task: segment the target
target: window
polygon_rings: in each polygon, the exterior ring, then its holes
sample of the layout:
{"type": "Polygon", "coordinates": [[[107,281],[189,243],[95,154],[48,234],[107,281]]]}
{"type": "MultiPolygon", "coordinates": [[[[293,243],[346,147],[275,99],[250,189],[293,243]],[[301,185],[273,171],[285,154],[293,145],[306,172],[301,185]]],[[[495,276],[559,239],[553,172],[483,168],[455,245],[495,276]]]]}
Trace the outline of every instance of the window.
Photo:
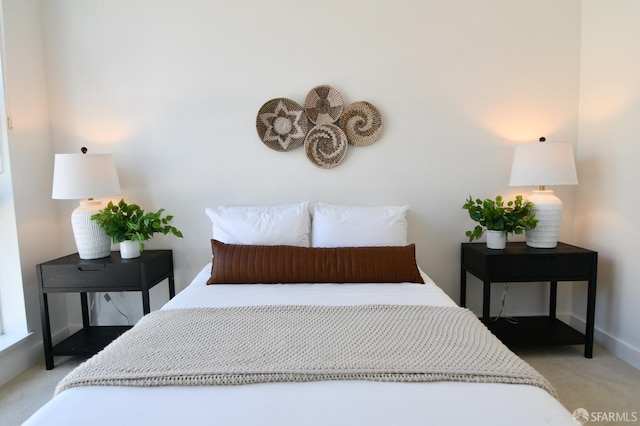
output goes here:
{"type": "Polygon", "coordinates": [[[2,232],[0,232],[0,351],[28,336],[27,320],[24,299],[22,271],[19,253],[17,224],[15,212],[11,168],[9,162],[8,128],[7,111],[5,98],[3,65],[4,55],[4,36],[1,18],[0,20],[0,78],[0,120],[0,223],[2,223],[2,232]]]}

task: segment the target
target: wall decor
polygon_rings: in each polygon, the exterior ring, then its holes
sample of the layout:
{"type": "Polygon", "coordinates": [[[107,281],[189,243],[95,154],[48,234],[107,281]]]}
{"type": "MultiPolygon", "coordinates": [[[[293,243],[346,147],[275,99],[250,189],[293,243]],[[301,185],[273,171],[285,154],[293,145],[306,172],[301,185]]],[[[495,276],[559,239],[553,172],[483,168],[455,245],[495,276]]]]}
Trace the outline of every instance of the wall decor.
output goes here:
{"type": "Polygon", "coordinates": [[[265,103],[259,110],[256,120],[256,126],[258,134],[262,141],[270,148],[280,152],[290,151],[300,146],[304,143],[308,128],[308,119],[304,111],[303,107],[293,100],[285,98],[275,98],[265,103]]]}
{"type": "Polygon", "coordinates": [[[339,92],[330,86],[326,85],[322,85],[314,88],[308,93],[304,104],[305,111],[309,119],[314,123],[318,125],[323,124],[333,124],[338,120],[342,112],[344,103],[342,97],[339,92]]]}
{"type": "Polygon", "coordinates": [[[321,168],[328,169],[338,166],[344,159],[346,155],[348,147],[347,137],[340,127],[332,124],[324,124],[313,127],[309,132],[304,143],[307,157],[312,163],[321,168]]]}
{"type": "Polygon", "coordinates": [[[345,133],[350,144],[357,146],[366,146],[371,144],[377,140],[381,134],[383,128],[381,115],[379,111],[375,106],[368,102],[361,101],[352,103],[345,107],[339,120],[339,126],[345,133]]]}
{"type": "Polygon", "coordinates": [[[336,167],[344,160],[349,145],[360,146],[367,146],[379,139],[383,129],[381,112],[369,102],[361,101],[351,103],[345,107],[341,94],[328,84],[315,87],[308,92],[303,106],[288,98],[275,98],[268,101],[260,107],[256,120],[256,128],[260,138],[267,147],[280,152],[290,151],[304,144],[307,158],[315,165],[321,168],[328,169],[336,167]]]}

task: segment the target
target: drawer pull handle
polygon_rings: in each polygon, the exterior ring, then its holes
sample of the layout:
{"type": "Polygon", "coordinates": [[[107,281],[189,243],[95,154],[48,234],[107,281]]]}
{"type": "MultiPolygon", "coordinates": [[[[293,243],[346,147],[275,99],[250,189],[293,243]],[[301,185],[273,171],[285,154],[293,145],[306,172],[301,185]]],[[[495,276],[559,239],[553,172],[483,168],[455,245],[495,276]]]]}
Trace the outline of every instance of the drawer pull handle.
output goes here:
{"type": "Polygon", "coordinates": [[[98,272],[105,268],[103,267],[84,267],[81,266],[77,267],[77,269],[82,272],[98,272]]]}

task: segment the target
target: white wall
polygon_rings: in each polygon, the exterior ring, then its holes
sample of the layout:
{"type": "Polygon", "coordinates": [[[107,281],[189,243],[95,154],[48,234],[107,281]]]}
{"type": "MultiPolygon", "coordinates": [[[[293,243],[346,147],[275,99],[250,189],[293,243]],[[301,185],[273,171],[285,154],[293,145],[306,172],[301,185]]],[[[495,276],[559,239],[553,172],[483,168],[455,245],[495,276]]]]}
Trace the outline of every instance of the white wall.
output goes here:
{"type": "MultiPolygon", "coordinates": [[[[640,55],[638,44],[640,37],[640,3],[634,0],[618,0],[607,2],[584,0],[582,8],[582,27],[579,158],[581,178],[577,197],[575,231],[576,241],[599,251],[599,270],[596,315],[596,338],[607,345],[610,350],[640,369],[640,321],[638,317],[638,304],[640,300],[640,282],[634,265],[638,261],[640,233],[637,217],[640,206],[638,195],[640,147],[640,55]]],[[[584,319],[584,287],[575,287],[573,301],[573,312],[578,323],[584,319]]]]}
{"type": "MultiPolygon", "coordinates": [[[[410,203],[410,239],[418,245],[418,262],[457,300],[459,273],[459,244],[472,224],[460,207],[469,193],[479,197],[516,194],[507,184],[514,145],[543,136],[560,141],[576,141],[579,52],[579,1],[484,1],[331,1],[163,2],[144,0],[83,1],[57,0],[44,2],[53,145],[55,152],[73,152],[86,143],[93,152],[111,152],[115,157],[125,197],[150,209],[163,207],[176,216],[176,225],[185,233],[185,240],[153,239],[151,247],[174,247],[179,289],[209,260],[209,224],[202,209],[216,204],[270,204],[312,200],[363,205],[410,203]],[[282,154],[264,147],[254,128],[259,106],[273,97],[288,97],[302,103],[310,88],[327,83],[341,91],[346,103],[366,99],[380,108],[386,126],[382,138],[371,147],[351,149],[344,163],[333,170],[318,169],[307,160],[302,149],[282,154]]],[[[68,229],[67,216],[75,203],[59,202],[61,226],[68,229]]],[[[571,218],[573,192],[568,191],[567,210],[571,218]]],[[[528,310],[541,309],[546,298],[540,295],[539,306],[528,304],[528,310]]],[[[73,250],[70,230],[64,230],[68,249],[73,250]]]]}

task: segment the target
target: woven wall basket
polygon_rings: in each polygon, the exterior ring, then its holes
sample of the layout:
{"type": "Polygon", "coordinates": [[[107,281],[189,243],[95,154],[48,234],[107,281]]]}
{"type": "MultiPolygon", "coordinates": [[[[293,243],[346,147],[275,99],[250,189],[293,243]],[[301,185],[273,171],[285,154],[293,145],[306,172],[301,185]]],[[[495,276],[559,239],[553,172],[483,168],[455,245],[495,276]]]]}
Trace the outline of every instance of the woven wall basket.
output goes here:
{"type": "Polygon", "coordinates": [[[257,115],[256,122],[256,127],[259,137],[268,147],[277,151],[290,151],[302,145],[308,130],[308,119],[302,106],[290,99],[284,98],[275,98],[265,103],[260,109],[257,115]]]}
{"type": "Polygon", "coordinates": [[[344,105],[343,100],[339,92],[330,86],[325,85],[316,87],[309,92],[306,98],[304,105],[305,111],[309,119],[314,123],[319,125],[324,124],[332,124],[336,122],[341,115],[344,105]]]}
{"type": "Polygon", "coordinates": [[[328,169],[336,167],[344,160],[348,147],[348,142],[345,134],[338,126],[330,124],[325,124],[314,127],[310,130],[305,140],[305,149],[307,157],[312,163],[321,168],[328,169]]]}
{"type": "Polygon", "coordinates": [[[345,107],[340,118],[339,125],[346,135],[350,144],[357,146],[366,146],[371,144],[377,140],[381,134],[383,127],[381,114],[375,106],[367,102],[362,101],[352,103],[345,107]]]}

